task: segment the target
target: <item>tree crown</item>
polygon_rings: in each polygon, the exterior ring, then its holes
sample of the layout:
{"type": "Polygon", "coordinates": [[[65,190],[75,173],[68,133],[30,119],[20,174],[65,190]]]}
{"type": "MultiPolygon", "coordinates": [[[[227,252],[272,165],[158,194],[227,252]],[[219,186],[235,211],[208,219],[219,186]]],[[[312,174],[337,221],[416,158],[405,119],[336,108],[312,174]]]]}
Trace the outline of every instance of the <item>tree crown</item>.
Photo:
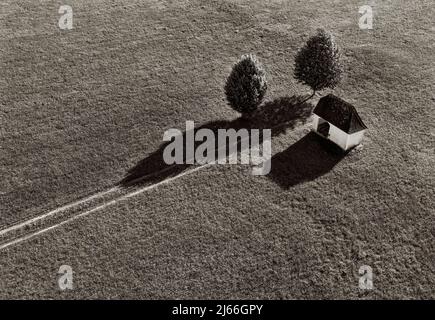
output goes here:
{"type": "Polygon", "coordinates": [[[227,80],[225,87],[225,92],[229,105],[235,110],[243,114],[253,112],[263,100],[267,89],[267,83],[265,73],[263,68],[254,55],[251,54],[242,56],[238,63],[233,68],[227,80]]]}
{"type": "Polygon", "coordinates": [[[322,29],[318,29],[317,34],[311,37],[304,46],[298,52],[295,59],[295,67],[294,76],[298,81],[310,86],[314,91],[321,90],[325,88],[335,88],[342,78],[343,70],[340,59],[340,52],[332,34],[322,29]]]}

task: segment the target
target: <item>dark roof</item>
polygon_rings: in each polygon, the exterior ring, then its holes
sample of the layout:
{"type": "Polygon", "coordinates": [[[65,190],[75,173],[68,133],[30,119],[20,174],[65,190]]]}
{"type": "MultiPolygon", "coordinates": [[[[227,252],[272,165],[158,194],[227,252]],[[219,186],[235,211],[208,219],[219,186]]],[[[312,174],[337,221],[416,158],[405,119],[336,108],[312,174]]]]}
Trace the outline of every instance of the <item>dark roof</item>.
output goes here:
{"type": "Polygon", "coordinates": [[[350,104],[336,96],[332,94],[326,96],[321,98],[316,106],[312,112],[330,123],[349,134],[351,134],[368,128],[366,126],[362,121],[355,108],[350,104]]]}

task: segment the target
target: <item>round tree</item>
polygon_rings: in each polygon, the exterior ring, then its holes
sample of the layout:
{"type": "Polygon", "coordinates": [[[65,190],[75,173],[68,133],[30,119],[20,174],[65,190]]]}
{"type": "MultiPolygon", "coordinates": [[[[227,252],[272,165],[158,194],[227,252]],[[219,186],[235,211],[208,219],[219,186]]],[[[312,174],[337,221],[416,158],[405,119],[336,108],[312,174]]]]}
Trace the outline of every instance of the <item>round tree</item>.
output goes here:
{"type": "Polygon", "coordinates": [[[259,63],[254,55],[250,54],[248,55],[244,55],[240,60],[233,68],[225,84],[225,92],[229,105],[235,110],[241,113],[243,118],[247,118],[255,111],[262,101],[265,95],[267,89],[267,85],[265,73],[260,63],[259,63]]]}
{"type": "Polygon", "coordinates": [[[318,29],[317,34],[311,37],[307,42],[304,47],[299,50],[295,59],[295,66],[294,75],[297,80],[311,87],[313,91],[313,96],[317,90],[318,91],[327,88],[335,88],[342,78],[343,70],[340,60],[340,52],[332,34],[322,29],[318,29]]]}

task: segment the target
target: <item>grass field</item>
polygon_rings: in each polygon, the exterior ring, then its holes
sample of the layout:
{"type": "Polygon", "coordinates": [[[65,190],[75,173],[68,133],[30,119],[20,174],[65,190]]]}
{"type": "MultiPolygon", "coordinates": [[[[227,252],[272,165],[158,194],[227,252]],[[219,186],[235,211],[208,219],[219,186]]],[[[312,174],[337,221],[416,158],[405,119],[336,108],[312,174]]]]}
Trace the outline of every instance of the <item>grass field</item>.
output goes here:
{"type": "MultiPolygon", "coordinates": [[[[82,198],[112,188],[139,167],[139,176],[160,169],[158,157],[164,131],[170,128],[183,128],[187,119],[201,125],[237,124],[238,115],[227,106],[222,88],[234,62],[244,53],[254,52],[267,70],[269,88],[266,99],[272,107],[279,98],[306,95],[310,89],[297,84],[292,77],[295,52],[319,26],[333,32],[343,52],[346,76],[334,93],[354,105],[369,129],[360,148],[343,157],[329,152],[320,139],[310,134],[310,120],[305,112],[272,137],[272,172],[265,177],[253,176],[245,165],[209,166],[117,202],[29,239],[0,250],[0,298],[416,298],[435,298],[435,220],[434,201],[435,43],[432,1],[371,1],[375,14],[373,31],[358,29],[358,9],[365,1],[159,1],[155,0],[73,1],[74,30],[60,30],[58,25],[60,1],[4,0],[0,14],[0,51],[1,57],[0,100],[0,226],[2,230],[82,198]],[[73,266],[75,290],[59,291],[57,270],[61,264],[73,266]],[[375,289],[363,291],[358,288],[358,269],[362,264],[373,267],[375,289]]],[[[170,176],[158,175],[151,183],[162,181],[170,176]]],[[[68,218],[89,208],[77,208],[68,218]]],[[[113,199],[100,198],[99,206],[113,199]]]]}

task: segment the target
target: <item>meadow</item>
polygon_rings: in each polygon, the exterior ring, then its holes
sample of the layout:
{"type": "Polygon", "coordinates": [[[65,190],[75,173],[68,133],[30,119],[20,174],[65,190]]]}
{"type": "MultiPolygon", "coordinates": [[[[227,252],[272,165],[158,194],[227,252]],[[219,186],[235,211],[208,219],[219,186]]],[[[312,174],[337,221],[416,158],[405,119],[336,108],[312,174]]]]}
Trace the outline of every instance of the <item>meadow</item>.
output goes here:
{"type": "MultiPolygon", "coordinates": [[[[209,128],[238,127],[244,124],[226,103],[223,86],[233,64],[245,53],[256,53],[266,69],[269,87],[264,106],[281,113],[251,124],[266,127],[286,120],[287,125],[273,132],[271,170],[267,176],[252,176],[249,167],[241,165],[209,166],[105,206],[113,198],[96,199],[102,209],[0,250],[0,298],[247,298],[251,299],[328,298],[435,298],[435,220],[434,203],[435,41],[433,20],[434,8],[431,1],[371,1],[375,12],[373,31],[358,28],[359,8],[364,1],[244,1],[74,0],[74,29],[59,30],[59,1],[4,0],[0,17],[0,227],[1,231],[72,202],[117,186],[117,197],[173,177],[192,169],[182,166],[161,173],[162,134],[169,128],[184,128],[186,119],[209,128]],[[296,111],[293,103],[311,92],[292,78],[295,53],[319,26],[333,32],[343,53],[345,77],[334,93],[354,105],[369,129],[361,146],[342,157],[311,132],[309,111],[317,102],[320,94],[296,111]],[[74,269],[74,290],[60,291],[57,285],[57,269],[65,263],[74,269]],[[373,267],[374,290],[358,289],[358,270],[363,264],[373,267]],[[149,178],[130,184],[145,176],[149,178]]],[[[69,218],[89,208],[67,209],[65,215],[69,218]]],[[[45,228],[64,220],[57,218],[45,228]]]]}

